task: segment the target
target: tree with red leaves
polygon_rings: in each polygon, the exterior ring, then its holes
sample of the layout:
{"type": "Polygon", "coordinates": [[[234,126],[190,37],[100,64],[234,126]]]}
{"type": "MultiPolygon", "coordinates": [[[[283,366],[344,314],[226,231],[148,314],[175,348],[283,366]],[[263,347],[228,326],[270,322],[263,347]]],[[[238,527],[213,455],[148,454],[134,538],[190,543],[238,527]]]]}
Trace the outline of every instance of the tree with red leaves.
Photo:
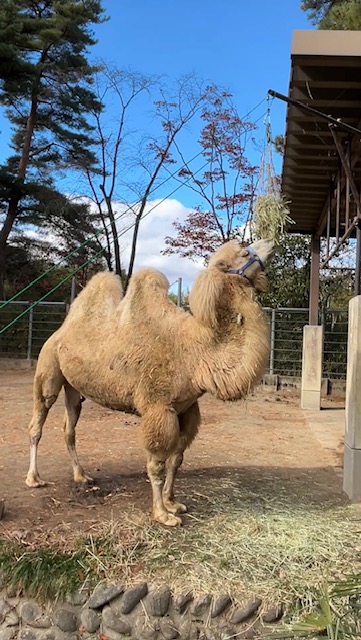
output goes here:
{"type": "Polygon", "coordinates": [[[205,203],[205,207],[198,203],[183,222],[175,221],[173,225],[176,232],[175,237],[165,237],[166,248],[163,253],[167,255],[176,253],[183,257],[194,259],[202,258],[206,261],[209,255],[221,244],[234,237],[244,240],[247,223],[251,216],[255,185],[255,167],[251,166],[245,155],[245,147],[255,125],[240,118],[233,103],[231,94],[220,90],[215,86],[207,87],[207,101],[202,111],[201,117],[204,123],[199,142],[201,146],[201,155],[205,161],[200,178],[196,177],[199,171],[193,171],[179,149],[177,148],[183,167],[178,173],[179,182],[186,178],[186,185],[205,203]]]}

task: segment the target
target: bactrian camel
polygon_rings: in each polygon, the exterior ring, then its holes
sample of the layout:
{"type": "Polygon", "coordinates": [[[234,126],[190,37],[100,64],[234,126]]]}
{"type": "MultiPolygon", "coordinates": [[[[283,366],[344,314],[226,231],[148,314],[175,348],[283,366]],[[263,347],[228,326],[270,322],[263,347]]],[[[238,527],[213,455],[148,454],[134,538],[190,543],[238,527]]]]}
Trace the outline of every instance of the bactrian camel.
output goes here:
{"type": "Polygon", "coordinates": [[[37,449],[48,412],[64,386],[66,408],[64,429],[66,444],[71,458],[75,481],[84,482],[90,480],[79,463],[75,446],[75,428],[80,415],[82,396],[113,410],[136,413],[141,417],[141,438],[147,453],[147,470],[153,493],[153,518],[164,525],[173,526],[182,523],[178,514],[186,511],[186,506],[175,501],[173,491],[177,471],[182,463],[184,451],[196,436],[201,421],[197,399],[207,392],[222,400],[237,400],[243,398],[263,374],[269,355],[269,333],[266,319],[254,292],[265,288],[264,267],[272,252],[273,242],[261,240],[246,248],[234,240],[222,245],[212,257],[207,268],[198,275],[190,294],[191,314],[179,308],[168,298],[169,283],[163,274],[153,269],[144,269],[133,275],[127,293],[123,298],[120,278],[107,272],[95,275],[73,303],[63,325],[45,343],[39,356],[34,380],[34,411],[29,427],[30,443],[30,465],[26,481],[28,486],[37,487],[45,484],[40,478],[37,467],[37,449]]]}

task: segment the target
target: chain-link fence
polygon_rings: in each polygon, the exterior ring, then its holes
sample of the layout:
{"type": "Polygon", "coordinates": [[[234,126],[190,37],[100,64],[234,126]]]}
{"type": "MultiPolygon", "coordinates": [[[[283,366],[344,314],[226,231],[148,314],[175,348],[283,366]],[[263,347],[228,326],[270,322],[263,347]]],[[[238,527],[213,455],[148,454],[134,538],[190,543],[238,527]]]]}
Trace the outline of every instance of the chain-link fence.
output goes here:
{"type": "MultiPolygon", "coordinates": [[[[37,357],[43,344],[48,338],[62,323],[65,317],[67,311],[67,307],[66,303],[60,302],[40,302],[33,308],[28,311],[0,335],[0,358],[26,358],[31,359],[37,357]]],[[[24,301],[18,301],[10,303],[0,310],[0,327],[5,327],[15,318],[30,307],[31,303],[24,301]]]]}
{"type": "MultiPolygon", "coordinates": [[[[5,331],[0,337],[0,358],[36,358],[44,342],[63,323],[67,310],[67,304],[60,302],[44,302],[39,304],[23,316],[5,331]]],[[[308,309],[286,308],[265,308],[270,323],[271,351],[268,373],[274,374],[299,377],[302,370],[302,356],[303,328],[308,322],[308,309]]],[[[320,315],[320,321],[324,327],[323,372],[324,377],[335,379],[346,379],[346,369],[348,318],[347,310],[325,310],[320,315]]],[[[30,306],[30,302],[13,302],[0,310],[0,327],[6,326],[13,319],[30,306]]]]}

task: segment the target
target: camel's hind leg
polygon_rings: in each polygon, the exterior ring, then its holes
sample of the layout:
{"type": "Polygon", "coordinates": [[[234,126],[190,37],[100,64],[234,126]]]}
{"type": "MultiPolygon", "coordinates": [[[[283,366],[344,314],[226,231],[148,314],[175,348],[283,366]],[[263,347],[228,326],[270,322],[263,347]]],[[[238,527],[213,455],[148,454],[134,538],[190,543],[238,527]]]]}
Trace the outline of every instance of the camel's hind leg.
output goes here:
{"type": "Polygon", "coordinates": [[[31,488],[43,486],[47,483],[40,478],[37,466],[37,453],[38,447],[42,434],[42,429],[47,417],[49,410],[56,400],[58,396],[64,380],[60,371],[56,371],[50,379],[44,381],[43,376],[40,372],[36,372],[34,383],[34,396],[33,413],[31,421],[28,428],[30,441],[30,464],[26,480],[26,484],[31,488]]]}
{"type": "Polygon", "coordinates": [[[167,467],[166,478],[163,490],[163,503],[168,512],[173,513],[188,511],[186,505],[176,502],[174,496],[174,484],[177,472],[183,461],[184,450],[189,446],[197,434],[200,421],[200,415],[198,403],[196,402],[185,412],[178,416],[180,428],[180,435],[176,451],[167,459],[167,467]]]}
{"type": "Polygon", "coordinates": [[[81,413],[81,409],[82,405],[81,400],[81,394],[73,387],[66,382],[64,385],[65,399],[65,404],[66,410],[64,424],[64,432],[65,440],[72,464],[73,469],[74,479],[77,482],[85,483],[93,480],[89,476],[85,475],[84,471],[79,462],[76,450],[76,442],[75,431],[77,423],[81,413]]]}

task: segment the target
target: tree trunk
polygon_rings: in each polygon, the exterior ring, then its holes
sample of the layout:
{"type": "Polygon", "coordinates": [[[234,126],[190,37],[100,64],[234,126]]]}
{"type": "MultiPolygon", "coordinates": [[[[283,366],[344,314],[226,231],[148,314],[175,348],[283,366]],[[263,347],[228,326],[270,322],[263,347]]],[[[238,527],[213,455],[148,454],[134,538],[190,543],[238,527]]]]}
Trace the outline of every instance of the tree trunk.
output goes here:
{"type": "Polygon", "coordinates": [[[139,231],[140,221],[141,223],[143,208],[138,214],[137,213],[134,229],[132,241],[131,253],[128,270],[124,290],[124,294],[128,287],[129,283],[134,267],[135,258],[136,252],[137,240],[139,231]]]}
{"type": "MultiPolygon", "coordinates": [[[[10,198],[6,217],[2,228],[0,231],[0,299],[4,300],[4,284],[6,264],[5,250],[6,252],[7,241],[12,229],[18,213],[18,207],[20,199],[20,195],[15,195],[10,198]]],[[[34,96],[31,104],[31,108],[26,127],[24,142],[18,168],[18,172],[17,177],[20,181],[24,182],[29,161],[29,157],[32,137],[35,125],[37,105],[37,96],[34,96]]]]}
{"type": "Polygon", "coordinates": [[[0,300],[5,300],[4,282],[5,278],[6,262],[6,258],[5,253],[6,251],[7,241],[17,215],[18,205],[19,201],[19,197],[14,197],[10,199],[7,214],[3,226],[0,231],[0,300]]]}

